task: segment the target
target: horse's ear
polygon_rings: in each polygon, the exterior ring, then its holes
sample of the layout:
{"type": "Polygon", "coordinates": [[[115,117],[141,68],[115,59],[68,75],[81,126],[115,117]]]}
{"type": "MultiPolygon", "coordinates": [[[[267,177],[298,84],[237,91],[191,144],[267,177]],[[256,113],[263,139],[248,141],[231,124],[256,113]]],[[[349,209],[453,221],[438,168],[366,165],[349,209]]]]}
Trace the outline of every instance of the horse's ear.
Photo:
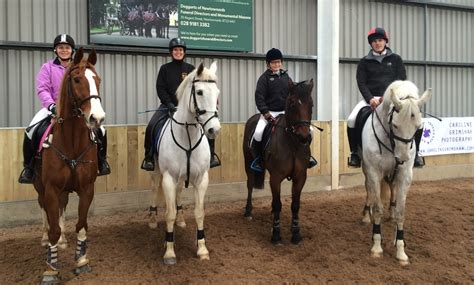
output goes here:
{"type": "Polygon", "coordinates": [[[427,101],[431,99],[432,95],[432,88],[428,88],[422,95],[420,99],[417,101],[417,105],[421,108],[427,101]]]}
{"type": "Polygon", "coordinates": [[[313,78],[311,78],[308,84],[309,85],[311,90],[312,90],[314,86],[314,82],[313,78]]]}
{"type": "Polygon", "coordinates": [[[76,53],[73,60],[74,64],[78,64],[82,59],[84,54],[83,49],[83,47],[80,47],[76,53]]]}
{"type": "Polygon", "coordinates": [[[294,93],[294,88],[295,90],[296,84],[291,80],[293,79],[289,78],[288,84],[289,90],[290,95],[292,93],[294,93]]]}
{"type": "Polygon", "coordinates": [[[202,62],[201,63],[198,68],[197,72],[197,76],[200,76],[204,69],[204,66],[202,62]]]}
{"type": "Polygon", "coordinates": [[[96,64],[97,60],[97,56],[95,48],[94,47],[88,57],[88,62],[94,66],[96,64]]]}
{"type": "Polygon", "coordinates": [[[217,62],[215,61],[213,62],[212,63],[209,69],[211,73],[216,74],[217,70],[217,62]]]}
{"type": "Polygon", "coordinates": [[[395,93],[394,93],[393,89],[394,88],[390,89],[390,97],[391,101],[394,105],[396,110],[401,110],[402,106],[402,102],[401,101],[395,93]]]}

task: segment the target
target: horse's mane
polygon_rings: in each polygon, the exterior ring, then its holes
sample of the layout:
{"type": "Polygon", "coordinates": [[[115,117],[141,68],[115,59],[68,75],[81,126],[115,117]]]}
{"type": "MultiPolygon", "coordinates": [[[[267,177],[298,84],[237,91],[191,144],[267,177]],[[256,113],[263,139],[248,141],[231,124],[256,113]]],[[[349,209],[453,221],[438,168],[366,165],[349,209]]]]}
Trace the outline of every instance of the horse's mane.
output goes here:
{"type": "Polygon", "coordinates": [[[198,77],[196,75],[199,68],[195,68],[191,73],[189,73],[179,86],[176,92],[178,102],[180,102],[186,88],[190,82],[191,80],[191,82],[196,79],[203,80],[217,80],[217,76],[215,74],[211,73],[209,69],[205,67],[204,67],[201,73],[198,77]]]}

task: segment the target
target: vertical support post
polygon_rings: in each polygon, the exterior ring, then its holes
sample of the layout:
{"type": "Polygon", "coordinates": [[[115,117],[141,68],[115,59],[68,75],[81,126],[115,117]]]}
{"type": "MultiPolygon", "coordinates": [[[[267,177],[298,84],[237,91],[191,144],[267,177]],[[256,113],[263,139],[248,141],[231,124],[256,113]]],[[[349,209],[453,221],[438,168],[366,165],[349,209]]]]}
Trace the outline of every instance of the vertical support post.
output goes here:
{"type": "Polygon", "coordinates": [[[318,120],[323,121],[331,121],[331,189],[339,189],[339,0],[318,0],[317,9],[317,46],[318,64],[317,73],[318,77],[317,82],[317,95],[318,120]]]}

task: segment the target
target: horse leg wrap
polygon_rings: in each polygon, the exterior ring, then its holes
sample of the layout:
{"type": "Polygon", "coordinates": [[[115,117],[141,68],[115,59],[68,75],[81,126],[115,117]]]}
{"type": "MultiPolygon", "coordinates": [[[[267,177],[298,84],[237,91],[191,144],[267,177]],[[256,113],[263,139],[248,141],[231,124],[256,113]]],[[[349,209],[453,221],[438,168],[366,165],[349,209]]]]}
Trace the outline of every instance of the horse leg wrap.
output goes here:
{"type": "Polygon", "coordinates": [[[277,243],[281,240],[280,231],[280,220],[278,219],[273,221],[272,232],[272,237],[271,239],[272,243],[277,243]]]}
{"type": "Polygon", "coordinates": [[[381,234],[381,225],[379,224],[373,224],[373,234],[381,234]]]}
{"type": "Polygon", "coordinates": [[[174,232],[166,232],[165,239],[166,242],[174,242],[174,232]]]}
{"type": "Polygon", "coordinates": [[[76,263],[76,267],[81,267],[87,264],[88,264],[89,260],[86,258],[87,246],[87,241],[85,240],[82,241],[78,239],[76,243],[75,259],[76,263]]]}
{"type": "Polygon", "coordinates": [[[394,246],[396,246],[397,240],[399,240],[403,241],[405,247],[406,245],[406,244],[404,240],[404,230],[398,230],[398,227],[396,233],[396,238],[394,242],[394,246]]]}
{"type": "Polygon", "coordinates": [[[157,213],[157,207],[154,207],[150,206],[149,209],[149,216],[150,216],[154,214],[156,217],[157,213]]]}
{"type": "Polygon", "coordinates": [[[293,219],[292,221],[291,230],[292,234],[299,233],[300,229],[299,224],[299,220],[297,219],[293,219]]]}
{"type": "Polygon", "coordinates": [[[51,245],[49,245],[47,251],[47,264],[53,272],[54,271],[58,271],[59,268],[58,263],[58,248],[57,244],[53,246],[51,245]]]}
{"type": "Polygon", "coordinates": [[[205,238],[204,230],[197,230],[197,240],[200,240],[205,238]]]}

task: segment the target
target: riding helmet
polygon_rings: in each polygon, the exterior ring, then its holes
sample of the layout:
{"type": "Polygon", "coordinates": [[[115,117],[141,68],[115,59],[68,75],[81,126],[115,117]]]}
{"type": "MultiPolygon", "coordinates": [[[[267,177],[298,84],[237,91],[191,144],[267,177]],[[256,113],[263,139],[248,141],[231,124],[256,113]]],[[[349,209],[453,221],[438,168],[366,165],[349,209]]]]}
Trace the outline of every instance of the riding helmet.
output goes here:
{"type": "Polygon", "coordinates": [[[186,53],[186,44],[184,40],[178,37],[170,40],[169,45],[169,51],[172,52],[173,48],[178,47],[182,47],[186,53]]]}
{"type": "Polygon", "coordinates": [[[56,49],[56,46],[60,44],[69,44],[74,51],[75,45],[75,43],[73,38],[67,34],[59,34],[54,40],[53,48],[56,49]]]}
{"type": "Polygon", "coordinates": [[[371,44],[374,40],[379,39],[384,39],[387,43],[389,42],[388,35],[384,29],[380,27],[376,27],[369,30],[367,38],[368,38],[368,43],[371,44]]]}
{"type": "Polygon", "coordinates": [[[266,54],[266,62],[269,63],[274,60],[281,59],[279,60],[283,60],[283,56],[280,50],[275,48],[271,48],[266,54]]]}

